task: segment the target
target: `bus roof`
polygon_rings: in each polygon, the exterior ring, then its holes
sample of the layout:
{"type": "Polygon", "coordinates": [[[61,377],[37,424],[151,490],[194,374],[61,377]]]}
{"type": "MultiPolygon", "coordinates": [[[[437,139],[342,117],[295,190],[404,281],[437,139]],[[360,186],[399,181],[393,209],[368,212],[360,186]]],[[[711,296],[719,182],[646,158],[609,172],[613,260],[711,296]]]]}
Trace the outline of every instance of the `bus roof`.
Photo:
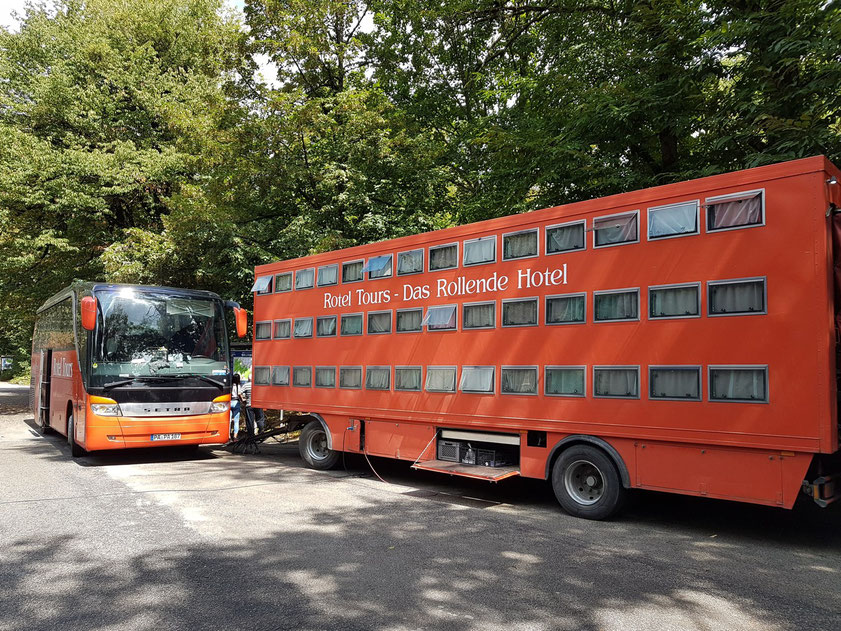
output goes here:
{"type": "Polygon", "coordinates": [[[91,292],[99,290],[110,290],[126,288],[134,288],[147,291],[152,290],[159,293],[191,296],[222,300],[216,293],[204,290],[177,288],[164,286],[110,283],[101,283],[86,281],[74,281],[71,285],[58,292],[46,300],[35,313],[39,313],[74,293],[91,292]]]}

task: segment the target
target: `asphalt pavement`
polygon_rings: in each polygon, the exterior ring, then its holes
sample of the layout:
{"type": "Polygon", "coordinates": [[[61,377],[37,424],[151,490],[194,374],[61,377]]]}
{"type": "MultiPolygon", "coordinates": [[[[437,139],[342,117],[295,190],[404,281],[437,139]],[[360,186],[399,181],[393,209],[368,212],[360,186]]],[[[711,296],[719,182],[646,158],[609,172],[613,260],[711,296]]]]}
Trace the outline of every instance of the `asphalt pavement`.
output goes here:
{"type": "Polygon", "coordinates": [[[374,458],[373,465],[386,482],[376,479],[364,458],[350,457],[337,471],[317,472],[303,467],[294,444],[268,444],[260,455],[240,456],[215,447],[191,451],[164,449],[106,453],[73,460],[62,436],[40,436],[25,408],[27,390],[0,385],[0,631],[51,629],[120,630],[219,629],[383,630],[436,629],[457,631],[693,629],[799,630],[841,628],[841,509],[820,509],[806,501],[792,511],[656,493],[638,493],[623,516],[610,522],[587,522],[562,513],[545,482],[513,479],[496,485],[411,471],[407,464],[374,458]]]}

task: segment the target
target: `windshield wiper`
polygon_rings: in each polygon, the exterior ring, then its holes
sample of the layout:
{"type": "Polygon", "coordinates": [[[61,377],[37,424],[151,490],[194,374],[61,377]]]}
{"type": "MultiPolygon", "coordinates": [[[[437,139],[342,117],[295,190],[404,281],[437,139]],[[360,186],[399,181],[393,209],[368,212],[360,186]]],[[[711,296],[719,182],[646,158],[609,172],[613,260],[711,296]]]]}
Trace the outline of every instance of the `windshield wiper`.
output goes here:
{"type": "Polygon", "coordinates": [[[192,374],[179,374],[177,375],[172,375],[171,377],[176,379],[180,379],[195,378],[212,384],[221,389],[224,389],[225,383],[207,376],[206,375],[192,374]]]}
{"type": "Polygon", "coordinates": [[[139,376],[128,379],[121,380],[104,384],[102,389],[106,390],[131,384],[135,382],[145,382],[147,381],[152,382],[166,380],[166,377],[162,376],[139,376]]]}

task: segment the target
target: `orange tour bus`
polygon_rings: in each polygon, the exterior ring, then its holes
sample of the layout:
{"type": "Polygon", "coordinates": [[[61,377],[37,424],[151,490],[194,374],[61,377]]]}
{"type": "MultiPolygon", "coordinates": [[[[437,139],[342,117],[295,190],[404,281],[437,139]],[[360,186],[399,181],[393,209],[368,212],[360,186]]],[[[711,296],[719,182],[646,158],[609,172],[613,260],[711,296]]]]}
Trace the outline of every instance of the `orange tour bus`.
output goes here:
{"type": "Polygon", "coordinates": [[[515,475],[549,480],[564,510],[595,520],[615,514],[630,489],[650,489],[791,508],[802,489],[823,506],[838,498],[839,446],[836,370],[839,242],[833,245],[841,172],[823,157],[814,157],[575,203],[256,267],[254,288],[253,398],[254,406],[307,412],[298,448],[311,468],[333,467],[341,451],[409,460],[419,469],[497,481],[515,475]]]}
{"type": "Polygon", "coordinates": [[[47,300],[37,312],[33,340],[30,400],[35,420],[42,431],[53,430],[67,437],[74,458],[86,451],[151,446],[214,444],[228,441],[232,382],[224,308],[234,308],[238,335],[245,336],[246,314],[236,302],[224,302],[212,292],[161,287],[77,282],[47,300]]]}

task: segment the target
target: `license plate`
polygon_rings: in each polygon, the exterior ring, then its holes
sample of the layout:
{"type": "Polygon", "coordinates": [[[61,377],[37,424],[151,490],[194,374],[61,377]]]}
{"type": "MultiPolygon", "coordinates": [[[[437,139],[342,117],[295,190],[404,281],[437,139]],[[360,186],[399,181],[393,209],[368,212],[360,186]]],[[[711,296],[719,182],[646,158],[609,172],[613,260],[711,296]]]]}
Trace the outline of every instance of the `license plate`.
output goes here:
{"type": "Polygon", "coordinates": [[[181,440],[181,433],[168,433],[166,434],[155,434],[151,435],[151,441],[181,440]]]}

